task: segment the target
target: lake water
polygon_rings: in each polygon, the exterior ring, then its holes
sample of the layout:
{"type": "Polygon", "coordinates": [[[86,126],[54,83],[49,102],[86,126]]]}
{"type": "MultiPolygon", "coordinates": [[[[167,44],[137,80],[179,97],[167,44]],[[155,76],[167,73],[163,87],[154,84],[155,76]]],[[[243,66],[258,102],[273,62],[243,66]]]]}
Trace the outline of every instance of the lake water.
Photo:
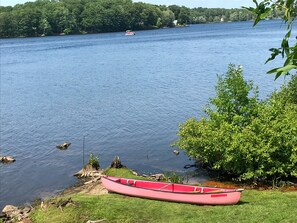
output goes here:
{"type": "MultiPolygon", "coordinates": [[[[103,168],[108,166],[115,155],[119,155],[124,165],[143,173],[150,173],[164,171],[184,172],[183,166],[192,162],[182,152],[178,157],[173,154],[170,145],[177,137],[178,125],[188,118],[203,116],[203,107],[214,93],[217,74],[225,73],[229,63],[242,64],[246,79],[252,80],[260,87],[260,97],[264,98],[285,81],[281,78],[274,83],[274,77],[264,73],[281,62],[274,62],[264,66],[264,62],[270,55],[268,48],[278,47],[284,33],[285,25],[278,21],[266,21],[253,28],[251,22],[194,25],[182,28],[140,31],[134,36],[127,37],[122,33],[34,38],[1,39],[1,92],[0,155],[13,155],[17,162],[8,165],[0,164],[0,209],[5,204],[20,204],[31,201],[35,198],[51,195],[77,182],[73,174],[82,167],[83,160],[82,156],[83,140],[85,136],[85,161],[91,152],[100,157],[100,163],[103,168]],[[65,141],[73,142],[67,151],[56,150],[55,145],[65,141]]],[[[206,176],[198,172],[198,176],[203,180],[206,176]]]]}

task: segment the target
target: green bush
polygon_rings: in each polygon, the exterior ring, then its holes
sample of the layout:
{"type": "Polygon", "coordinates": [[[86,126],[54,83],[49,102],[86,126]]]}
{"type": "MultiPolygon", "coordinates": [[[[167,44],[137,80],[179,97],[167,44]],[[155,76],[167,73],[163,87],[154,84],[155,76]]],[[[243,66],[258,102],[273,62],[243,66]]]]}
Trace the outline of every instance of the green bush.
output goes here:
{"type": "Polygon", "coordinates": [[[88,164],[94,168],[97,169],[99,169],[100,165],[99,164],[99,157],[97,157],[99,156],[95,157],[92,152],[89,157],[89,159],[88,164]]]}
{"type": "Polygon", "coordinates": [[[273,93],[269,98],[264,101],[259,101],[257,87],[254,87],[252,82],[246,82],[243,77],[241,67],[236,67],[230,64],[227,74],[218,77],[218,83],[215,90],[217,94],[215,98],[211,98],[205,110],[207,116],[197,120],[194,118],[188,120],[180,126],[178,134],[180,139],[174,144],[181,149],[184,149],[189,156],[203,162],[213,169],[220,171],[241,180],[251,180],[255,181],[272,180],[279,180],[297,177],[297,105],[295,96],[297,93],[297,79],[294,75],[291,81],[282,88],[280,92],[273,93]]]}

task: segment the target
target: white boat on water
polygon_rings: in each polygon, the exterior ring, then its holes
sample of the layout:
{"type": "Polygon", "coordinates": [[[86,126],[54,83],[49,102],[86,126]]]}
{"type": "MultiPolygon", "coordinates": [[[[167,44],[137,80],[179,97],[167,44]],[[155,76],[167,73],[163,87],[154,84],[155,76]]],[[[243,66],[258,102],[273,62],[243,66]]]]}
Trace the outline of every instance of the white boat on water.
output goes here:
{"type": "Polygon", "coordinates": [[[131,36],[135,35],[135,32],[131,31],[132,30],[127,30],[125,34],[125,36],[131,36]]]}

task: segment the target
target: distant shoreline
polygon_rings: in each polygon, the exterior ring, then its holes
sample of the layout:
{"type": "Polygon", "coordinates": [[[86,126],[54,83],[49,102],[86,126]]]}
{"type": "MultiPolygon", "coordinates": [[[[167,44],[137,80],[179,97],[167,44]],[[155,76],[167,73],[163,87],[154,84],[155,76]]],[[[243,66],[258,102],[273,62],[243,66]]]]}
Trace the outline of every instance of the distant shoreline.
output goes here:
{"type": "MultiPolygon", "coordinates": [[[[79,33],[71,34],[59,33],[50,35],[28,36],[9,37],[0,37],[0,39],[11,39],[30,38],[35,38],[52,37],[56,37],[60,36],[62,37],[67,36],[71,36],[90,35],[106,34],[111,33],[123,33],[123,37],[125,32],[126,31],[115,31],[113,32],[107,32],[89,33],[79,33]]],[[[198,25],[217,24],[233,23],[248,22],[253,22],[253,20],[246,20],[244,21],[232,21],[218,22],[214,22],[198,23],[194,24],[178,25],[174,27],[164,27],[160,28],[156,27],[149,28],[136,30],[132,30],[135,32],[142,31],[155,30],[170,29],[181,28],[185,28],[194,25],[198,25]]],[[[270,21],[281,20],[277,18],[273,19],[265,20],[266,21],[270,21]]]]}

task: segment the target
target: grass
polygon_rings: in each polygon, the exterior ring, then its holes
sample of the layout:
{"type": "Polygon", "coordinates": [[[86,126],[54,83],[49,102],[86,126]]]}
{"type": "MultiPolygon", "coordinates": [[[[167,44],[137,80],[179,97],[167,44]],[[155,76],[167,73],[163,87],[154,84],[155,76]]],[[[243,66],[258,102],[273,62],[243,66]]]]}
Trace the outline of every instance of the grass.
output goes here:
{"type": "Polygon", "coordinates": [[[147,178],[141,176],[137,176],[133,174],[133,171],[127,168],[122,168],[118,169],[114,168],[108,168],[104,171],[106,175],[111,176],[119,176],[125,178],[129,178],[143,180],[147,180],[147,178]]]}
{"type": "MultiPolygon", "coordinates": [[[[248,190],[243,192],[241,201],[237,205],[225,206],[203,206],[151,200],[147,199],[129,197],[116,194],[109,194],[97,196],[85,195],[78,195],[72,196],[72,199],[80,205],[78,206],[71,206],[63,208],[63,211],[55,207],[51,207],[46,211],[37,208],[31,216],[34,223],[79,223],[91,220],[107,219],[105,222],[120,222],[118,223],[131,222],[139,223],[146,222],[158,222],[162,223],[169,222],[173,223],[196,222],[265,222],[273,223],[286,222],[296,222],[296,217],[294,214],[297,209],[297,192],[283,192],[275,190],[264,191],[248,190]]],[[[127,177],[132,178],[128,169],[119,171],[127,177]]],[[[118,170],[107,170],[108,175],[119,175],[118,170]]]]}
{"type": "Polygon", "coordinates": [[[51,207],[47,212],[38,209],[33,213],[32,218],[33,222],[40,223],[66,223],[85,222],[91,220],[105,219],[109,222],[267,222],[271,223],[276,222],[296,222],[296,217],[293,213],[297,211],[297,192],[265,191],[244,191],[240,204],[229,206],[202,206],[150,200],[147,199],[135,198],[114,194],[110,194],[98,196],[77,195],[71,198],[75,201],[81,204],[77,207],[70,206],[63,209],[63,212],[55,207],[51,207]]]}

